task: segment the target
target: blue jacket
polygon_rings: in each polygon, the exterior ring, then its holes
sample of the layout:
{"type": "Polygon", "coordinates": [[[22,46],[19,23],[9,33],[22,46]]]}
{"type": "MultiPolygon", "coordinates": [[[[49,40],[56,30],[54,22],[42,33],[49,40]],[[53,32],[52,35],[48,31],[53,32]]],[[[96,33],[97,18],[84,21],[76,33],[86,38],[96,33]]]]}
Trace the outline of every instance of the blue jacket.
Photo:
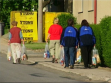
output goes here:
{"type": "Polygon", "coordinates": [[[79,29],[78,33],[79,39],[79,45],[82,46],[94,46],[95,42],[96,44],[96,39],[93,32],[92,28],[88,26],[83,26],[79,29]]]}
{"type": "Polygon", "coordinates": [[[65,47],[74,47],[78,45],[78,35],[77,31],[74,27],[70,26],[69,26],[64,29],[63,30],[60,41],[60,44],[64,46],[65,47]]]}

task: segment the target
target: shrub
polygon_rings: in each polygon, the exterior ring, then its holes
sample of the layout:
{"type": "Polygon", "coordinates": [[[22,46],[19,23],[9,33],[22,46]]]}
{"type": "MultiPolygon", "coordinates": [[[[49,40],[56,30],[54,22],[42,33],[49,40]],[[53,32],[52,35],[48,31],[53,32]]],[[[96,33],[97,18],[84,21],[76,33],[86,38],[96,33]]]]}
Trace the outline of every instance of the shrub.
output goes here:
{"type": "Polygon", "coordinates": [[[74,24],[76,24],[76,18],[71,14],[61,14],[57,16],[59,19],[59,24],[64,28],[68,26],[67,23],[68,18],[69,19],[73,19],[74,20],[74,24]]]}
{"type": "Polygon", "coordinates": [[[101,47],[100,39],[101,41],[100,36],[100,26],[98,25],[92,24],[90,25],[93,30],[94,34],[96,38],[96,47],[99,51],[99,54],[101,54],[100,51],[101,53],[101,49],[100,45],[101,47]]]}
{"type": "Polygon", "coordinates": [[[78,29],[82,26],[80,24],[78,24],[74,25],[74,27],[78,29]]]}
{"type": "Polygon", "coordinates": [[[102,54],[104,61],[103,63],[105,63],[103,64],[109,67],[111,67],[111,50],[110,52],[111,46],[111,33],[110,35],[111,31],[111,16],[106,16],[101,20],[100,24],[101,28],[101,34],[100,32],[101,36],[101,42],[102,50],[102,54]]]}
{"type": "Polygon", "coordinates": [[[111,31],[111,26],[108,32],[107,30],[106,40],[107,41],[103,43],[105,44],[106,42],[106,44],[103,49],[104,64],[105,64],[105,65],[111,68],[111,33],[110,35],[111,31]],[[104,51],[104,49],[105,49],[105,50],[104,51]]]}

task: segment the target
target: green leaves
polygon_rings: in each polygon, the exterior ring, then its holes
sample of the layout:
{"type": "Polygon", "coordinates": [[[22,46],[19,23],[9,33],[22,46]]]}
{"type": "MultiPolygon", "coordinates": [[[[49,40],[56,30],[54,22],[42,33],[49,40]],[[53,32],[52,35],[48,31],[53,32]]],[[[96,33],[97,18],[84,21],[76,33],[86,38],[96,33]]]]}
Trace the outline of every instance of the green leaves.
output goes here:
{"type": "Polygon", "coordinates": [[[38,2],[38,0],[0,0],[0,21],[4,22],[6,26],[6,28],[10,28],[10,23],[9,25],[10,21],[10,12],[13,11],[24,11],[22,10],[27,11],[32,11],[34,5],[34,10],[37,10],[38,6],[37,8],[38,2]],[[24,5],[24,9],[23,7],[24,5]]]}
{"type": "Polygon", "coordinates": [[[111,67],[111,62],[110,64],[111,60],[111,16],[105,16],[100,22],[101,30],[100,35],[101,33],[101,45],[102,51],[102,55],[104,59],[104,64],[109,67],[111,67]]]}
{"type": "Polygon", "coordinates": [[[59,24],[64,28],[65,28],[69,25],[67,25],[67,20],[69,19],[73,19],[74,20],[74,24],[76,24],[76,18],[71,14],[66,13],[68,14],[61,13],[63,14],[61,14],[57,16],[59,19],[59,24]]]}

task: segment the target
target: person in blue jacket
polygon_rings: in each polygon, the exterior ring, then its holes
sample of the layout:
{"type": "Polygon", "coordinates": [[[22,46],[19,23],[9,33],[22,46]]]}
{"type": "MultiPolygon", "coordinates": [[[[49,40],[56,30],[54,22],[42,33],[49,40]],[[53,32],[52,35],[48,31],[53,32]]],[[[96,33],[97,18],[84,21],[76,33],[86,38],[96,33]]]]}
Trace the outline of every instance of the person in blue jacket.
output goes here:
{"type": "Polygon", "coordinates": [[[69,68],[69,55],[70,57],[70,69],[73,69],[74,67],[75,55],[76,57],[75,53],[76,55],[76,50],[78,43],[78,39],[77,35],[78,37],[77,30],[72,26],[74,25],[74,21],[71,19],[69,19],[68,22],[68,26],[67,27],[63,29],[60,41],[61,46],[65,47],[64,48],[65,62],[65,67],[63,68],[69,68]]]}
{"type": "Polygon", "coordinates": [[[88,22],[86,21],[88,20],[82,20],[81,25],[81,27],[80,27],[78,32],[79,36],[78,34],[79,38],[79,45],[81,49],[81,53],[84,63],[84,67],[87,68],[91,68],[92,62],[92,50],[96,43],[96,39],[93,32],[92,28],[90,27],[88,22]]]}

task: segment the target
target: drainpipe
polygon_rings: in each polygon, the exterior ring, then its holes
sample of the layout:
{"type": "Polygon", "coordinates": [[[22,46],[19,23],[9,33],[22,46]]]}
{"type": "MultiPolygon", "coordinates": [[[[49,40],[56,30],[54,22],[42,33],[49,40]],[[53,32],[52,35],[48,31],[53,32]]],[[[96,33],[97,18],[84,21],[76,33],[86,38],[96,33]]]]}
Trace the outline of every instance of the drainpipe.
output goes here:
{"type": "Polygon", "coordinates": [[[97,22],[97,0],[94,0],[94,24],[98,23],[97,22]]]}

